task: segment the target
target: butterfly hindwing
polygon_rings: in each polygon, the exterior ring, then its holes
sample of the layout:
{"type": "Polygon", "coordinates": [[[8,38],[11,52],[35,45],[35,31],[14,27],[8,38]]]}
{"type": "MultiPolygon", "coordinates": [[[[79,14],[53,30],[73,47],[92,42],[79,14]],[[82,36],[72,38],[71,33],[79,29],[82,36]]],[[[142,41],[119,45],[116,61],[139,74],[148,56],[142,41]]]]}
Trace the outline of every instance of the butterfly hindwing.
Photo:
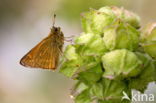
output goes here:
{"type": "Polygon", "coordinates": [[[23,66],[35,68],[51,69],[55,70],[53,69],[56,69],[58,63],[60,51],[62,51],[59,49],[61,49],[58,44],[53,41],[54,40],[48,37],[43,40],[31,50],[22,58],[20,62],[23,66]]]}

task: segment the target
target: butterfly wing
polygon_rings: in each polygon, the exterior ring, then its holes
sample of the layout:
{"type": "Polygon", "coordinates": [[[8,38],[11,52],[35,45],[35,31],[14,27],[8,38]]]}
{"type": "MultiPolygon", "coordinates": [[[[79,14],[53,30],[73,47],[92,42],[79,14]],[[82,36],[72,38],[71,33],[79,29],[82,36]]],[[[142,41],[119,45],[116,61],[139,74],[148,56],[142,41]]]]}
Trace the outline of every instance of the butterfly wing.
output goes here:
{"type": "Polygon", "coordinates": [[[55,70],[57,66],[59,58],[59,55],[62,50],[61,51],[62,47],[62,44],[61,46],[54,42],[52,38],[48,37],[43,40],[31,50],[21,59],[20,64],[27,67],[36,68],[50,69],[55,70]]]}

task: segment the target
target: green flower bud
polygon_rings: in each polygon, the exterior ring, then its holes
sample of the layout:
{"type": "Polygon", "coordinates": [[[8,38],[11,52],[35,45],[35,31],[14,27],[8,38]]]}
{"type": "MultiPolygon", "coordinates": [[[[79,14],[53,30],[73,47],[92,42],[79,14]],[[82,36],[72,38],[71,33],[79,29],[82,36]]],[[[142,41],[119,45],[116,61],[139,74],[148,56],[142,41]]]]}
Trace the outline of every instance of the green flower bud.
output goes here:
{"type": "Polygon", "coordinates": [[[139,28],[140,26],[140,19],[137,15],[133,13],[123,9],[124,8],[113,7],[109,7],[105,6],[107,7],[103,7],[98,10],[95,10],[91,9],[90,12],[84,13],[83,12],[81,20],[82,22],[82,26],[83,30],[87,33],[90,32],[96,34],[103,34],[103,32],[104,28],[108,27],[110,25],[115,21],[118,19],[120,19],[124,22],[129,24],[135,28],[139,28]]]}
{"type": "Polygon", "coordinates": [[[140,28],[140,20],[139,16],[134,13],[124,9],[125,8],[119,8],[114,6],[113,5],[112,10],[118,18],[122,19],[124,22],[128,23],[132,26],[136,28],[140,28]]]}
{"type": "Polygon", "coordinates": [[[95,10],[91,9],[90,12],[82,14],[82,26],[85,32],[91,32],[97,34],[101,34],[103,33],[103,29],[109,25],[115,20],[115,16],[113,12],[110,7],[104,7],[99,10],[95,10]]]}
{"type": "Polygon", "coordinates": [[[76,39],[75,42],[77,46],[77,47],[76,49],[79,54],[83,56],[83,55],[87,56],[85,55],[89,55],[96,56],[101,55],[105,52],[107,51],[105,46],[103,40],[100,35],[95,35],[91,33],[86,33],[88,34],[82,33],[84,34],[80,34],[82,35],[76,39]]]}
{"type": "Polygon", "coordinates": [[[145,29],[142,36],[142,47],[144,48],[145,52],[146,52],[151,56],[156,59],[156,23],[152,23],[154,24],[149,24],[145,29]]]}
{"type": "Polygon", "coordinates": [[[128,49],[132,51],[134,50],[138,47],[139,39],[139,31],[138,31],[134,28],[128,24],[126,24],[123,22],[119,20],[120,21],[115,21],[117,22],[104,30],[104,36],[103,38],[106,48],[110,50],[118,49],[122,49],[123,48],[128,49]]]}
{"type": "Polygon", "coordinates": [[[78,44],[82,45],[85,44],[89,43],[94,37],[94,34],[92,33],[82,33],[80,36],[75,39],[75,43],[78,44]]]}
{"type": "Polygon", "coordinates": [[[82,51],[78,49],[76,52],[77,46],[78,45],[72,46],[74,45],[68,45],[66,48],[66,49],[64,53],[64,58],[65,56],[63,63],[61,67],[60,72],[69,77],[71,77],[84,80],[85,83],[90,82],[88,83],[93,82],[94,82],[98,80],[99,80],[99,79],[102,75],[102,70],[101,66],[99,62],[100,62],[100,57],[95,58],[95,57],[91,55],[89,56],[83,56],[79,54],[82,52],[82,51]],[[90,76],[90,78],[87,77],[90,76]]]}
{"type": "Polygon", "coordinates": [[[137,56],[132,52],[125,49],[120,49],[122,50],[116,50],[106,53],[102,58],[103,66],[105,69],[104,75],[103,75],[105,78],[114,79],[118,77],[123,78],[127,78],[136,76],[141,72],[143,68],[142,67],[143,64],[141,60],[139,60],[137,56]]]}
{"type": "Polygon", "coordinates": [[[70,45],[69,44],[66,48],[65,52],[63,53],[66,55],[64,55],[67,60],[77,60],[79,57],[80,56],[76,53],[75,48],[74,46],[70,45]]]}

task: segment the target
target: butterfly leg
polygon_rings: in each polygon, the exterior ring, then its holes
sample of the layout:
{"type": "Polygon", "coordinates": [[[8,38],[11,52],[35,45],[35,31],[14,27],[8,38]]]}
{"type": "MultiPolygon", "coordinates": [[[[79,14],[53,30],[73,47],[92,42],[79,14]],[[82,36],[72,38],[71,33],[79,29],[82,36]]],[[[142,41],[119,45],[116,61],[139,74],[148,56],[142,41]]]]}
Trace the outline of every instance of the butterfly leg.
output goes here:
{"type": "Polygon", "coordinates": [[[71,43],[72,45],[73,43],[73,39],[69,39],[69,40],[66,39],[63,41],[71,43]]]}
{"type": "Polygon", "coordinates": [[[68,38],[74,38],[75,36],[76,35],[72,35],[68,37],[64,37],[65,39],[68,38]]]}

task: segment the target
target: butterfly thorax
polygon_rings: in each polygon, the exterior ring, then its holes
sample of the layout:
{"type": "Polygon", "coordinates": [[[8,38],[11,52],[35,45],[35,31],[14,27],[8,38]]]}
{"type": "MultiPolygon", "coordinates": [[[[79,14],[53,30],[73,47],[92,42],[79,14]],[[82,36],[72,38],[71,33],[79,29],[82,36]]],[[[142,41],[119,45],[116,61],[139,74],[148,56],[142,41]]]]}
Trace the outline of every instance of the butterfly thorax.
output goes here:
{"type": "Polygon", "coordinates": [[[51,29],[51,31],[49,35],[51,38],[52,39],[54,39],[52,41],[58,44],[61,44],[61,46],[64,42],[64,36],[60,28],[61,27],[54,27],[54,25],[51,29]]]}

